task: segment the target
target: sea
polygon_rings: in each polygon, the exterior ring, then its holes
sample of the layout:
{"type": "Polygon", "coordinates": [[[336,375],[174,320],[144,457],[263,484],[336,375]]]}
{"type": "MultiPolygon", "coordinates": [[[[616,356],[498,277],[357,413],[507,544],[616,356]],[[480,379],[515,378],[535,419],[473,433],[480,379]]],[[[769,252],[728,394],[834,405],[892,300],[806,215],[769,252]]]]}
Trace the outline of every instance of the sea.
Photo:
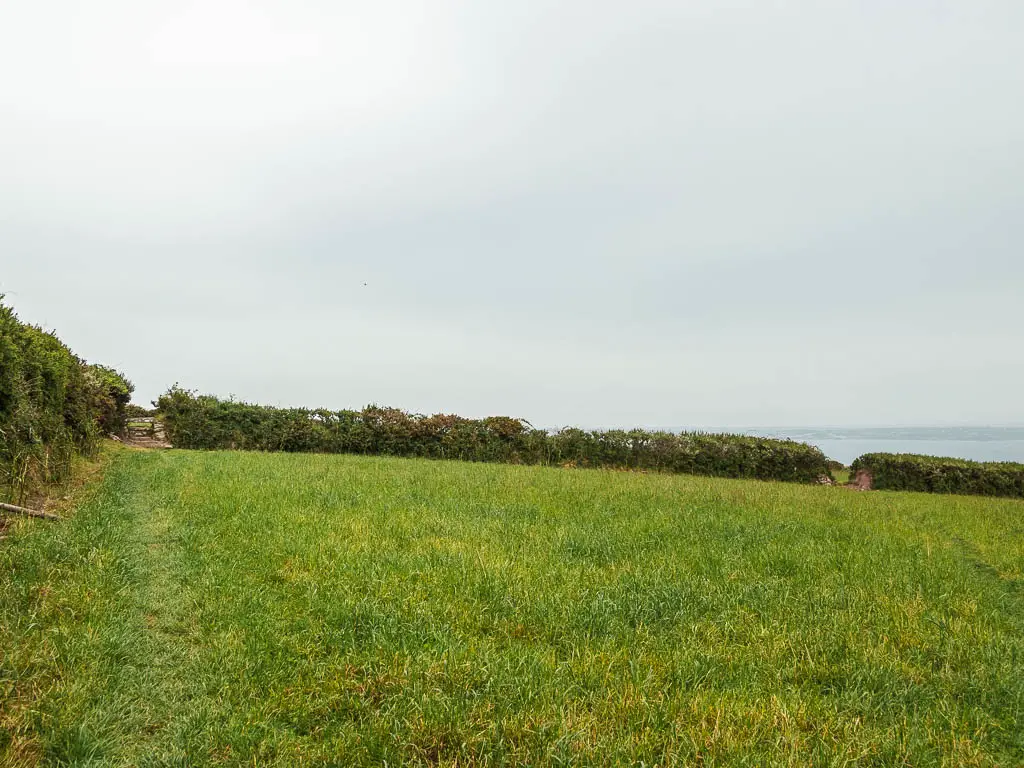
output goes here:
{"type": "Polygon", "coordinates": [[[982,461],[1000,461],[1024,463],[1024,426],[1006,427],[882,427],[860,428],[758,428],[721,430],[736,433],[767,437],[786,438],[815,445],[829,457],[848,465],[858,456],[871,452],[908,453],[982,461]]]}

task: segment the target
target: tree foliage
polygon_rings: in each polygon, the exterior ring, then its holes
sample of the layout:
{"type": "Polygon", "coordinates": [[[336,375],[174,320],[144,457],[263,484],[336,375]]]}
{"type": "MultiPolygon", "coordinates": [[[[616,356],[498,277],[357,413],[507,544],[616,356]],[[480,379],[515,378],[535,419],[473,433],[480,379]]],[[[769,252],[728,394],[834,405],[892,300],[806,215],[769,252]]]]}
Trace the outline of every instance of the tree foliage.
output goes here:
{"type": "Polygon", "coordinates": [[[125,410],[133,390],[131,382],[113,368],[88,364],[76,356],[53,334],[20,322],[13,310],[3,303],[0,295],[0,496],[20,498],[32,484],[60,481],[68,475],[72,458],[76,452],[87,453],[92,451],[99,436],[110,432],[119,433],[124,428],[125,410]]]}
{"type": "Polygon", "coordinates": [[[938,493],[1024,498],[1024,464],[1004,462],[975,462],[967,460],[906,454],[870,453],[857,458],[851,466],[851,472],[866,471],[872,476],[872,487],[879,490],[899,490],[938,493]]]}
{"type": "Polygon", "coordinates": [[[739,478],[811,482],[829,474],[828,460],[817,448],[793,441],[720,434],[653,432],[641,430],[589,431],[571,428],[552,433],[537,429],[525,420],[501,416],[473,420],[450,414],[421,415],[371,404],[360,411],[268,407],[203,395],[174,386],[157,403],[170,442],[180,448],[367,454],[526,464],[566,465],[670,472],[739,478]]]}

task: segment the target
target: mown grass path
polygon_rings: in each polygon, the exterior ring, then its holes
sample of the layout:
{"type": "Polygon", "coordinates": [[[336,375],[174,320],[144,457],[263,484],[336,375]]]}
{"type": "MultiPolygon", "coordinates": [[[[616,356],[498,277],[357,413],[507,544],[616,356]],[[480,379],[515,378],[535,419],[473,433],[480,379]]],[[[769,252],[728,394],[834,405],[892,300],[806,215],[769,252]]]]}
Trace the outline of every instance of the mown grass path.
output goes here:
{"type": "Polygon", "coordinates": [[[1024,504],[1012,501],[881,493],[696,478],[372,458],[172,452],[125,452],[72,519],[59,525],[20,521],[0,548],[0,765],[671,765],[1024,765],[1024,504]]]}

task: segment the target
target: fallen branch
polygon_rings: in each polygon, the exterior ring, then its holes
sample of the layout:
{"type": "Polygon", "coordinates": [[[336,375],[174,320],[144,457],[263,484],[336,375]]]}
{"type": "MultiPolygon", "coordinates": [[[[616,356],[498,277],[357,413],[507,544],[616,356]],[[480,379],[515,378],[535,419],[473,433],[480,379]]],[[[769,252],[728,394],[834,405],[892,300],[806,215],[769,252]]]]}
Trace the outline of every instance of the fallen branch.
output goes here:
{"type": "Polygon", "coordinates": [[[50,520],[61,520],[62,518],[58,515],[43,511],[34,510],[0,502],[0,511],[4,511],[27,516],[50,520]]]}

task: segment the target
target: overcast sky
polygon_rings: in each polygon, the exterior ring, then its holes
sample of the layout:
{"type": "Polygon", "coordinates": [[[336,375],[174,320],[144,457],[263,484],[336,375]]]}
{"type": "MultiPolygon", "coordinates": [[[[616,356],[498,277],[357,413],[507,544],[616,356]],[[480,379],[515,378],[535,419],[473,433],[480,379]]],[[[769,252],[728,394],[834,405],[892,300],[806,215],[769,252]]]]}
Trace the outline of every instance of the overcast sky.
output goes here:
{"type": "Polygon", "coordinates": [[[1024,4],[1018,0],[701,1],[387,0],[147,1],[34,2],[0,4],[0,289],[24,320],[55,330],[78,354],[125,370],[144,404],[173,384],[269,404],[355,407],[374,402],[425,412],[515,415],[543,426],[1024,424],[1024,4]]]}

